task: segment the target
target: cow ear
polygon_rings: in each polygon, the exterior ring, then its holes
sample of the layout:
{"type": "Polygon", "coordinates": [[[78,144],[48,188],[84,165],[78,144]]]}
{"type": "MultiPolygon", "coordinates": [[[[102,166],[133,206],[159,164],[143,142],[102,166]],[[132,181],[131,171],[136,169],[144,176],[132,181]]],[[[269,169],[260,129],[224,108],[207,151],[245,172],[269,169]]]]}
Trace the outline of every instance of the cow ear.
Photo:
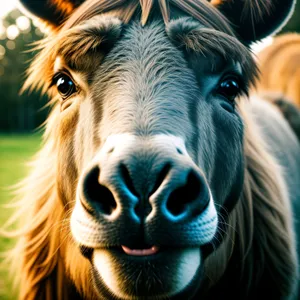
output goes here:
{"type": "Polygon", "coordinates": [[[231,21],[233,28],[239,37],[246,45],[264,38],[279,31],[284,26],[291,16],[295,6],[296,0],[212,0],[211,3],[216,7],[231,21]]]}
{"type": "Polygon", "coordinates": [[[53,28],[56,28],[64,22],[76,8],[84,2],[84,0],[19,0],[21,10],[28,14],[32,17],[37,17],[45,23],[53,28]]]}

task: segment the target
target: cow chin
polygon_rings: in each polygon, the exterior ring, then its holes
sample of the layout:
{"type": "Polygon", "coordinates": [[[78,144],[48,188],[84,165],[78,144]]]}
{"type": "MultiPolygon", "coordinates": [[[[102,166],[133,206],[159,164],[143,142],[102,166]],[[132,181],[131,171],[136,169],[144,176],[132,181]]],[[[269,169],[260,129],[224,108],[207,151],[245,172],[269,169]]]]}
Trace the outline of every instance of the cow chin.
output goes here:
{"type": "Polygon", "coordinates": [[[93,254],[92,261],[93,276],[94,282],[100,297],[98,298],[113,299],[181,299],[185,297],[191,298],[196,291],[196,287],[199,287],[202,273],[201,262],[201,253],[199,248],[182,248],[180,249],[165,249],[154,255],[150,256],[137,257],[128,255],[118,249],[96,249],[93,254]]]}

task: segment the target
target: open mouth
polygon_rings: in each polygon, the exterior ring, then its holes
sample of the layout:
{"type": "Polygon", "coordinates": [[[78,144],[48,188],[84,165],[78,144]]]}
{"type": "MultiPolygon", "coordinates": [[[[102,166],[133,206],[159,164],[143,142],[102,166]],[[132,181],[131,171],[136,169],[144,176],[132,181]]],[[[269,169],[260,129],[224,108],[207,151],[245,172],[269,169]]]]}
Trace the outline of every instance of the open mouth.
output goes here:
{"type": "Polygon", "coordinates": [[[155,254],[159,252],[160,248],[157,246],[153,246],[149,248],[143,249],[132,249],[126,246],[122,245],[121,247],[124,252],[129,255],[136,256],[150,256],[155,254]]]}

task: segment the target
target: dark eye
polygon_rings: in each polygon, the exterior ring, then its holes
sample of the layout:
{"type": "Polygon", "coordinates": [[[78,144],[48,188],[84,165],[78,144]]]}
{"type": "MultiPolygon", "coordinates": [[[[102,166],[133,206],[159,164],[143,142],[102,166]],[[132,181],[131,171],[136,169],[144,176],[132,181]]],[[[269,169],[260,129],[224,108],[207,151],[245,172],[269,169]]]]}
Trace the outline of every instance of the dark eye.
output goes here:
{"type": "Polygon", "coordinates": [[[226,78],[228,79],[224,79],[220,84],[217,90],[217,93],[222,95],[223,96],[228,100],[231,102],[234,102],[235,98],[240,94],[241,90],[239,82],[240,81],[236,78],[226,78]]]}
{"type": "Polygon", "coordinates": [[[76,86],[72,80],[68,75],[64,74],[57,74],[59,75],[55,76],[55,83],[58,91],[64,100],[70,96],[74,93],[76,92],[76,86]]]}

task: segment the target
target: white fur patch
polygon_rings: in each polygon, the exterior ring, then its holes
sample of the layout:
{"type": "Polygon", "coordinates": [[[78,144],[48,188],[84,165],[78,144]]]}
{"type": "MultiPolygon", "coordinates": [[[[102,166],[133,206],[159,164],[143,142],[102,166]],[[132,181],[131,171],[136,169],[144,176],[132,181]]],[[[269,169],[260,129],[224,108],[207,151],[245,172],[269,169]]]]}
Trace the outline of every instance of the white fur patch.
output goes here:
{"type": "Polygon", "coordinates": [[[200,250],[198,249],[192,248],[194,249],[189,249],[183,256],[179,262],[178,270],[177,274],[174,274],[176,279],[176,286],[174,290],[173,294],[176,294],[183,290],[192,280],[196,273],[201,263],[201,259],[200,250]]]}
{"type": "Polygon", "coordinates": [[[114,266],[112,264],[113,262],[106,251],[96,249],[94,252],[93,258],[93,262],[94,266],[97,270],[99,275],[100,275],[102,280],[105,284],[107,288],[111,291],[119,298],[125,299],[129,299],[129,297],[125,295],[119,287],[117,278],[115,278],[114,266]]]}
{"type": "Polygon", "coordinates": [[[152,143],[156,149],[157,145],[161,145],[165,148],[172,148],[174,152],[178,148],[184,155],[188,156],[188,153],[186,149],[184,141],[181,137],[177,137],[173,135],[168,135],[162,134],[150,136],[146,138],[140,138],[132,134],[115,134],[108,137],[99,154],[108,152],[114,148],[118,149],[118,145],[121,150],[123,145],[127,147],[132,145],[134,149],[134,143],[141,143],[140,139],[141,140],[147,142],[151,146],[152,143]]]}
{"type": "Polygon", "coordinates": [[[97,238],[98,235],[101,234],[98,222],[89,214],[88,214],[79,201],[76,201],[76,204],[72,213],[70,223],[71,231],[73,236],[76,241],[82,245],[93,248],[97,248],[99,246],[99,242],[97,238]]]}
{"type": "MultiPolygon", "coordinates": [[[[178,261],[175,261],[177,272],[173,272],[169,276],[173,276],[172,281],[173,283],[170,291],[166,291],[169,295],[159,295],[154,298],[159,299],[160,297],[164,299],[175,294],[177,294],[186,288],[189,283],[191,282],[197,271],[201,263],[200,249],[192,248],[185,251],[178,261]]],[[[113,259],[110,256],[105,250],[95,249],[93,257],[93,262],[94,266],[97,270],[99,275],[106,286],[109,290],[113,292],[116,297],[124,299],[133,299],[122,292],[121,286],[125,283],[119,282],[119,278],[116,278],[115,268],[113,259]]],[[[148,297],[149,300],[155,297],[148,297]]]]}

